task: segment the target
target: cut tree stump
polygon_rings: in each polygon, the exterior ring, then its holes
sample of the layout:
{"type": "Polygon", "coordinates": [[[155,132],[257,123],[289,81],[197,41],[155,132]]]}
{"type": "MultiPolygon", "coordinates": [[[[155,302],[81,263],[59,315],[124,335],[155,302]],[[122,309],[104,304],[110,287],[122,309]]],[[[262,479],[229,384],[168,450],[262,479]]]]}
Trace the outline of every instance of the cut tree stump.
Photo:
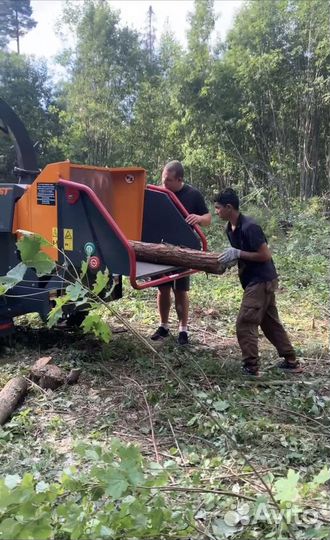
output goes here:
{"type": "Polygon", "coordinates": [[[138,261],[158,264],[162,264],[184,268],[204,271],[208,273],[217,274],[223,274],[227,268],[236,264],[236,261],[227,265],[218,262],[219,252],[207,252],[176,246],[169,244],[162,244],[148,243],[136,241],[129,241],[134,250],[138,261]]]}
{"type": "Polygon", "coordinates": [[[30,378],[33,382],[37,383],[42,375],[44,374],[45,367],[52,363],[52,358],[53,357],[50,356],[46,357],[42,357],[37,360],[32,366],[30,372],[30,378]]]}
{"type": "Polygon", "coordinates": [[[39,386],[44,389],[49,389],[54,390],[66,382],[66,374],[62,369],[57,366],[52,364],[48,364],[42,371],[42,374],[39,380],[39,386]]]}
{"type": "Polygon", "coordinates": [[[33,364],[30,370],[30,377],[31,381],[39,385],[41,388],[54,390],[65,383],[74,384],[78,381],[82,369],[72,369],[68,375],[59,367],[52,363],[52,357],[42,357],[33,364]]]}
{"type": "Polygon", "coordinates": [[[0,393],[0,425],[3,425],[11,415],[15,409],[17,405],[25,396],[28,390],[28,384],[25,378],[19,376],[10,380],[3,388],[0,393]]]}

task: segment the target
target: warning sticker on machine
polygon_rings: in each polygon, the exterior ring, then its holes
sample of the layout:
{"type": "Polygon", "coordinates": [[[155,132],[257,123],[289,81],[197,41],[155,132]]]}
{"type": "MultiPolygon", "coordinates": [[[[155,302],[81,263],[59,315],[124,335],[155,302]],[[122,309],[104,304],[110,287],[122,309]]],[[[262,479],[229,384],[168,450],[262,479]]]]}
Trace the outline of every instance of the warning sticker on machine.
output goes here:
{"type": "Polygon", "coordinates": [[[63,240],[64,250],[69,251],[73,251],[73,229],[63,229],[63,240]]]}
{"type": "Polygon", "coordinates": [[[57,248],[58,246],[58,231],[57,227],[53,227],[52,230],[52,245],[57,248]]]}
{"type": "Polygon", "coordinates": [[[37,183],[37,204],[40,205],[46,205],[55,206],[56,202],[55,188],[55,184],[51,183],[37,183]]]}

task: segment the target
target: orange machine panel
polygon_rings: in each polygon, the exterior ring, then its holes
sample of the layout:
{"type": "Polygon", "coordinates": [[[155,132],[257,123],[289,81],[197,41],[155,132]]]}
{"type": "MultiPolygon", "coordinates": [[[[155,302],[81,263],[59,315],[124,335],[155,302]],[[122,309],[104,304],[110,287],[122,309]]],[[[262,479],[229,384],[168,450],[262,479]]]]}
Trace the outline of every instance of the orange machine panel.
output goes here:
{"type": "Polygon", "coordinates": [[[14,217],[13,233],[18,229],[27,230],[39,234],[55,246],[52,248],[45,248],[45,252],[56,261],[58,257],[57,242],[58,229],[57,216],[57,203],[56,184],[59,178],[69,179],[70,169],[70,162],[62,162],[47,165],[35,180],[31,186],[27,186],[27,192],[17,201],[14,217]]]}
{"type": "Polygon", "coordinates": [[[143,215],[144,196],[146,181],[146,173],[144,169],[131,167],[129,168],[106,168],[71,165],[70,176],[70,180],[87,185],[92,189],[113,218],[127,239],[132,240],[141,240],[143,215]]]}
{"type": "Polygon", "coordinates": [[[19,229],[27,230],[39,234],[51,243],[55,247],[45,248],[45,252],[55,260],[58,260],[57,240],[58,236],[57,205],[56,185],[59,179],[69,180],[89,186],[94,192],[113,218],[128,240],[141,240],[146,173],[143,168],[107,168],[75,165],[67,161],[47,165],[31,185],[27,186],[27,191],[17,203],[15,208],[13,232],[19,229]]]}

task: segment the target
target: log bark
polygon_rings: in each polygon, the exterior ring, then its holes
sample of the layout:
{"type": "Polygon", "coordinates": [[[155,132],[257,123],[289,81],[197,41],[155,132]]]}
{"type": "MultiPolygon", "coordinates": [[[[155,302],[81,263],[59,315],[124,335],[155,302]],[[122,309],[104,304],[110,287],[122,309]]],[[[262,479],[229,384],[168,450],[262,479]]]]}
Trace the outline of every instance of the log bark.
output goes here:
{"type": "Polygon", "coordinates": [[[15,409],[18,403],[23,399],[26,394],[28,389],[28,385],[26,379],[18,376],[10,380],[4,387],[0,393],[0,425],[3,425],[11,415],[15,409]]]}
{"type": "Polygon", "coordinates": [[[54,390],[66,382],[66,375],[62,369],[57,366],[52,364],[48,364],[48,365],[44,367],[42,371],[43,371],[38,383],[41,388],[54,390]]]}
{"type": "Polygon", "coordinates": [[[31,367],[30,372],[30,378],[33,382],[37,383],[44,373],[45,368],[50,364],[52,364],[52,358],[53,357],[50,356],[46,357],[42,357],[37,360],[31,367]]]}
{"type": "Polygon", "coordinates": [[[69,384],[75,384],[78,382],[82,369],[80,368],[74,368],[73,370],[72,368],[66,379],[66,382],[69,384]]]}
{"type": "Polygon", "coordinates": [[[52,357],[42,357],[37,360],[32,366],[30,372],[30,379],[34,382],[38,384],[42,388],[47,389],[49,388],[53,390],[62,385],[66,382],[66,374],[57,366],[52,363],[53,362],[52,357]]]}
{"type": "Polygon", "coordinates": [[[79,368],[72,369],[68,375],[63,370],[53,363],[53,360],[51,356],[39,358],[31,367],[30,372],[30,379],[44,389],[49,389],[54,390],[65,383],[69,384],[73,384],[77,383],[82,370],[79,368]]]}
{"type": "Polygon", "coordinates": [[[138,261],[158,264],[162,264],[203,271],[214,274],[223,274],[228,267],[233,266],[233,262],[229,265],[224,265],[218,262],[219,252],[207,252],[166,244],[159,244],[134,241],[130,241],[131,246],[133,247],[138,261]]]}

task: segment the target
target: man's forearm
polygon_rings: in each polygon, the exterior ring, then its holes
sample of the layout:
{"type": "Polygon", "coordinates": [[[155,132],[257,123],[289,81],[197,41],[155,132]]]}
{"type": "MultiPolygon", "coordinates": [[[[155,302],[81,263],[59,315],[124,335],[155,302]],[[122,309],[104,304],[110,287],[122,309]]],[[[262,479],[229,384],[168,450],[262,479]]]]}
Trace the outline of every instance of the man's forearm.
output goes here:
{"type": "Polygon", "coordinates": [[[203,226],[204,227],[209,226],[211,222],[211,214],[209,213],[202,215],[200,219],[199,225],[203,226]]]}
{"type": "Polygon", "coordinates": [[[240,259],[255,262],[266,262],[271,259],[271,253],[250,252],[240,250],[240,259]]]}

